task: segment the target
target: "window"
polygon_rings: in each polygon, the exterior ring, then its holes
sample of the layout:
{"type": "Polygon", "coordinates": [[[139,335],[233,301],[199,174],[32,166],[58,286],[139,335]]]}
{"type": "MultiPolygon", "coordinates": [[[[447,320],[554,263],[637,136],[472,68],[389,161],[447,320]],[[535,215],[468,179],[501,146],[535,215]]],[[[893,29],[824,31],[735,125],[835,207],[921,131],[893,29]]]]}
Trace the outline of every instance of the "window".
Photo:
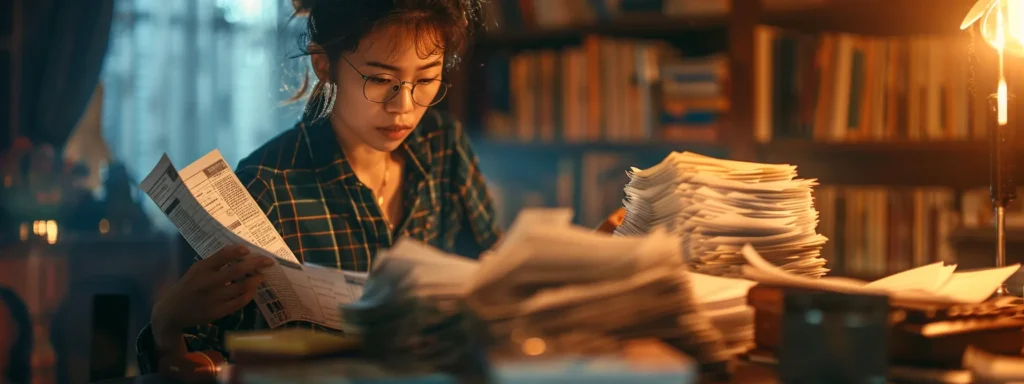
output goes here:
{"type": "MultiPolygon", "coordinates": [[[[104,135],[117,160],[126,164],[139,182],[165,152],[179,168],[218,148],[233,166],[264,142],[294,125],[301,115],[301,104],[283,105],[300,80],[308,61],[289,58],[298,54],[298,37],[304,24],[302,19],[290,20],[291,2],[284,0],[117,0],[108,54],[101,79],[105,89],[104,112],[104,135]]],[[[168,223],[146,197],[143,202],[160,227],[168,228],[168,223]]]]}

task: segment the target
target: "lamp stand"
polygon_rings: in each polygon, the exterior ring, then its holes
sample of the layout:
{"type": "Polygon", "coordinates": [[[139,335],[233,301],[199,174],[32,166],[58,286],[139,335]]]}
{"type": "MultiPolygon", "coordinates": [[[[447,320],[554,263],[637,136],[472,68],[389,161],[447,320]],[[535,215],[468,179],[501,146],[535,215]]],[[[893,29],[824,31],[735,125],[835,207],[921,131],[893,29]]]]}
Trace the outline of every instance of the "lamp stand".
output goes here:
{"type": "MultiPolygon", "coordinates": [[[[1016,161],[1013,150],[1014,142],[1014,127],[1010,124],[996,124],[990,135],[990,189],[996,221],[997,242],[996,257],[996,268],[1004,267],[1006,263],[1005,214],[1006,207],[1016,198],[1016,188],[1013,181],[1016,161]]],[[[1010,295],[1004,282],[996,292],[996,296],[1010,295]]]]}

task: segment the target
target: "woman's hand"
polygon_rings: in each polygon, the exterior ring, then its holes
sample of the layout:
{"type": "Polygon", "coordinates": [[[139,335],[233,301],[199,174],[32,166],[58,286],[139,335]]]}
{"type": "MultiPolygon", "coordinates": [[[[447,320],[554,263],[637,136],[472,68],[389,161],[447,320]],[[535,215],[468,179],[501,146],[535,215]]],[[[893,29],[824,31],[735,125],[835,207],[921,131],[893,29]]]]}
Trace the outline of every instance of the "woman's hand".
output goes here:
{"type": "Polygon", "coordinates": [[[193,264],[181,279],[155,304],[152,314],[152,329],[158,345],[165,344],[181,337],[181,328],[207,324],[242,308],[252,299],[259,285],[265,279],[259,270],[273,265],[275,261],[270,258],[262,256],[252,257],[248,249],[241,246],[227,246],[211,256],[193,264]]]}
{"type": "Polygon", "coordinates": [[[625,208],[619,208],[606,218],[604,222],[596,229],[596,231],[609,234],[613,233],[618,226],[622,223],[625,217],[626,213],[625,208]]]}

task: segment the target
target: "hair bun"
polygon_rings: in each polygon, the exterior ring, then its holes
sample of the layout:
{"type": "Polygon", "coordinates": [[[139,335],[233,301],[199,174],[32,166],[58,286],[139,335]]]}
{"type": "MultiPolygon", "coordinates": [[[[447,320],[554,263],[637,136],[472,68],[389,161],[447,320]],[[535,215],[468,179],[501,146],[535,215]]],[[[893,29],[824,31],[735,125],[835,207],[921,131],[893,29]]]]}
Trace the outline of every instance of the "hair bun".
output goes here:
{"type": "Polygon", "coordinates": [[[308,16],[315,4],[317,0],[291,0],[294,11],[294,16],[308,16]]]}

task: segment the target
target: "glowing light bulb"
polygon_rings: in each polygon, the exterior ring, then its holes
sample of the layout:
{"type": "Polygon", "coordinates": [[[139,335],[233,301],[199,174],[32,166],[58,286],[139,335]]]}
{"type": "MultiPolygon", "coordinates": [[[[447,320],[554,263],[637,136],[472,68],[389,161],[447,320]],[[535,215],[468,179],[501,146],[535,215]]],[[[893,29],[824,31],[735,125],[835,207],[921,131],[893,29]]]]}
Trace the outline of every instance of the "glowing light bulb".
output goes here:
{"type": "Polygon", "coordinates": [[[990,2],[982,17],[979,31],[984,40],[992,47],[1005,54],[1016,56],[1024,56],[1024,0],[995,0],[990,2]]]}
{"type": "Polygon", "coordinates": [[[997,50],[999,59],[999,77],[996,96],[997,102],[997,121],[1000,126],[1007,124],[1008,93],[1005,75],[1005,55],[1024,56],[1024,4],[1024,0],[979,0],[967,15],[961,25],[961,29],[965,29],[973,25],[976,21],[981,20],[979,31],[985,41],[991,46],[997,50]]]}

